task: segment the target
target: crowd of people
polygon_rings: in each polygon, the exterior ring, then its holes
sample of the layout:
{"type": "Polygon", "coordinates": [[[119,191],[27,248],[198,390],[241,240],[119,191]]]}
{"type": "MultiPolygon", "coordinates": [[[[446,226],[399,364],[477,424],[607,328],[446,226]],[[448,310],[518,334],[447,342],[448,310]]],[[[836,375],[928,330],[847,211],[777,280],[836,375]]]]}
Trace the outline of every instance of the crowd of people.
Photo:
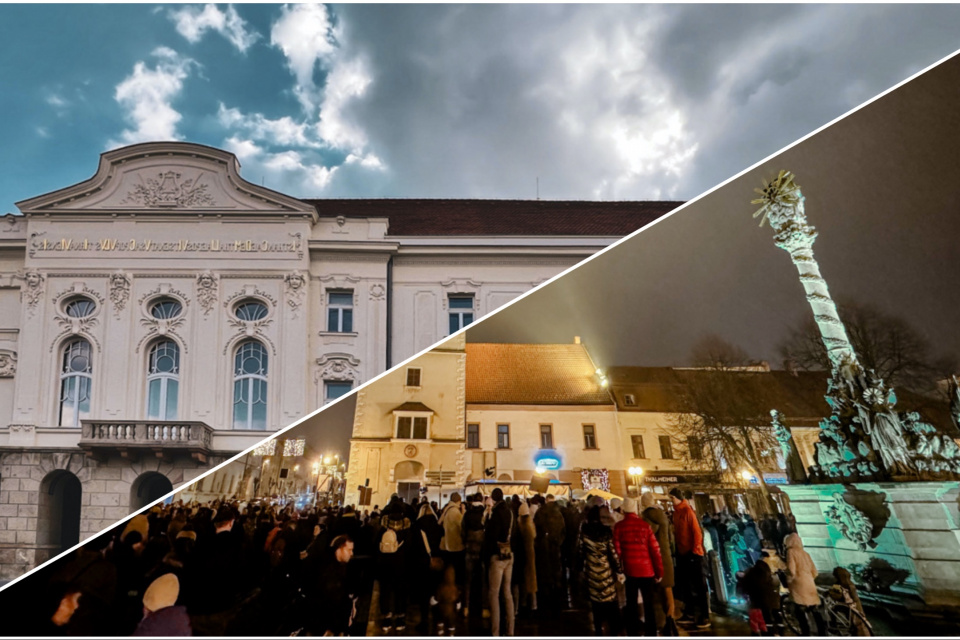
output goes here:
{"type": "MultiPolygon", "coordinates": [[[[47,567],[20,588],[16,633],[52,635],[365,635],[370,627],[382,634],[452,635],[456,633],[514,635],[517,617],[555,616],[557,611],[574,607],[589,610],[595,635],[678,635],[678,625],[709,629],[711,622],[705,542],[716,549],[711,515],[701,522],[684,495],[676,489],[662,505],[649,492],[637,499],[575,501],[548,496],[505,496],[499,487],[488,496],[453,494],[443,507],[426,499],[412,505],[394,494],[383,508],[306,508],[222,500],[203,505],[178,503],[157,506],[89,542],[62,560],[47,567]]],[[[773,623],[773,615],[762,602],[764,578],[754,565],[736,568],[756,608],[773,623]]],[[[788,562],[801,562],[793,551],[797,535],[784,536],[788,562]]],[[[805,576],[810,568],[797,563],[790,575],[805,576]]]]}

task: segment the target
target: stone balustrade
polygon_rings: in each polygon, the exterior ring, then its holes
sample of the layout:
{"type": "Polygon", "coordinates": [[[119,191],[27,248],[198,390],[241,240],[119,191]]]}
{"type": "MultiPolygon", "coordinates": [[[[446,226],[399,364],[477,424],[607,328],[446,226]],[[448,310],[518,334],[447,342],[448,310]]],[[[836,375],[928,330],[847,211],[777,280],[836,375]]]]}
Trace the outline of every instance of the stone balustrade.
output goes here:
{"type": "Polygon", "coordinates": [[[81,438],[78,446],[94,457],[111,452],[117,452],[124,457],[134,457],[140,454],[153,452],[156,456],[162,458],[171,456],[177,453],[186,453],[203,462],[210,451],[213,429],[203,422],[191,421],[175,421],[83,420],[81,424],[81,438]]]}

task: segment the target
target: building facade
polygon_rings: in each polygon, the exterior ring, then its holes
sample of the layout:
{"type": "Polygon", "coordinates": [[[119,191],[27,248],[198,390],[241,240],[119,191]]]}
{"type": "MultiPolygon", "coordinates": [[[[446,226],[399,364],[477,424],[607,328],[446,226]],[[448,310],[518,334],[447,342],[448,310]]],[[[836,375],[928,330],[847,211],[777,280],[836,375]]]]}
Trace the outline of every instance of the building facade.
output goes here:
{"type": "Polygon", "coordinates": [[[8,579],[190,480],[203,471],[358,385],[673,208],[678,203],[579,203],[399,200],[302,200],[244,181],[233,154],[201,145],[167,142],[140,144],[103,153],[96,174],[84,182],[17,203],[21,213],[0,219],[0,579],[8,579]]]}

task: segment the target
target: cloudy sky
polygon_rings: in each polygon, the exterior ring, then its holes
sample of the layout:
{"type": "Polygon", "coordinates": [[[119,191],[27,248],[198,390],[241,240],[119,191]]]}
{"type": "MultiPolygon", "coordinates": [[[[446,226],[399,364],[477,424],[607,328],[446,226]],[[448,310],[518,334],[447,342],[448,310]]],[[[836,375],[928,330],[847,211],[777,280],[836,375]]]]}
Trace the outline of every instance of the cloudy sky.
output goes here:
{"type": "Polygon", "coordinates": [[[534,197],[537,177],[543,199],[687,199],[960,47],[960,6],[726,6],[528,5],[524,6],[236,5],[0,5],[0,159],[0,212],[15,210],[12,203],[86,179],[95,172],[99,152],[146,140],[180,139],[226,148],[239,155],[245,178],[301,197],[534,197]]]}

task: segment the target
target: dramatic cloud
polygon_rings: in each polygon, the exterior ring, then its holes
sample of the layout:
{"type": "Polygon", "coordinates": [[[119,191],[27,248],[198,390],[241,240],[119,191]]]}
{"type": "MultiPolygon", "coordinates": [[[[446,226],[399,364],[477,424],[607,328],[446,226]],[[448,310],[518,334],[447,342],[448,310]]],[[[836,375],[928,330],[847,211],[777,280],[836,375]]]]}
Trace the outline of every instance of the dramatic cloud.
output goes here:
{"type": "Polygon", "coordinates": [[[217,32],[229,41],[241,52],[245,52],[261,36],[257,32],[248,30],[246,22],[241,18],[233,6],[228,6],[225,12],[213,4],[208,4],[202,7],[188,6],[170,12],[170,18],[175,21],[177,31],[190,42],[195,44],[201,40],[206,32],[211,30],[217,32]]]}
{"type": "Polygon", "coordinates": [[[157,64],[151,69],[142,60],[134,65],[133,73],[117,85],[114,97],[125,111],[125,118],[135,128],[122,130],[119,140],[109,141],[108,148],[148,141],[181,139],[175,128],[183,116],[170,105],[183,88],[183,81],[188,77],[191,66],[195,64],[193,60],[181,56],[169,48],[161,47],[152,52],[157,64]]]}
{"type": "Polygon", "coordinates": [[[296,78],[296,84],[294,91],[305,112],[309,113],[315,110],[319,97],[318,89],[314,78],[318,63],[328,62],[337,50],[333,25],[327,7],[321,4],[284,5],[280,18],[274,22],[271,31],[271,44],[281,49],[287,59],[287,65],[296,78]]]}

